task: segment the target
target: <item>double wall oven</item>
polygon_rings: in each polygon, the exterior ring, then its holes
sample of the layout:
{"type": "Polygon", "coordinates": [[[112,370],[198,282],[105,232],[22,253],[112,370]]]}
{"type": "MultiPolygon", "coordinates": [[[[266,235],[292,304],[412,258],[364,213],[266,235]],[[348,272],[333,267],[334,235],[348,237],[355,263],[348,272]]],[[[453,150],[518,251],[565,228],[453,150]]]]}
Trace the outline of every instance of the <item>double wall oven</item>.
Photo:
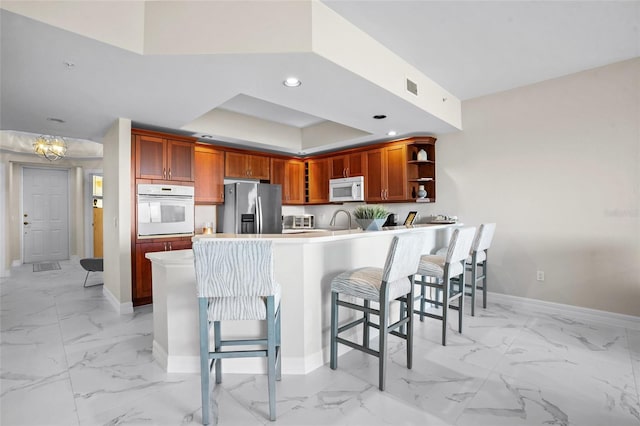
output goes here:
{"type": "Polygon", "coordinates": [[[194,234],[194,186],[151,184],[137,184],[137,237],[168,236],[188,236],[194,234]]]}

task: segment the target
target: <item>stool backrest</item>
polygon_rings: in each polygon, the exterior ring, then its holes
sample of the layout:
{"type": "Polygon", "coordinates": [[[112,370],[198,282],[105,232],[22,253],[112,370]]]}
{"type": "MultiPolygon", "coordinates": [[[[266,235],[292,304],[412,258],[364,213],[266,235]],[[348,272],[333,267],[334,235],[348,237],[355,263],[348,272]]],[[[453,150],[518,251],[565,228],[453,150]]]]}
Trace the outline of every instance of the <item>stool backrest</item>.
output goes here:
{"type": "Polygon", "coordinates": [[[474,239],[476,228],[474,227],[468,227],[464,228],[456,228],[453,233],[449,243],[446,258],[446,263],[460,262],[464,260],[468,257],[474,239]]]}
{"type": "Polygon", "coordinates": [[[388,252],[383,272],[383,281],[392,282],[415,274],[418,269],[424,243],[424,237],[421,232],[417,231],[407,232],[394,236],[388,252]]]}
{"type": "Polygon", "coordinates": [[[486,250],[490,247],[495,232],[496,224],[494,223],[486,223],[480,225],[472,246],[471,252],[478,252],[486,250]]]}
{"type": "Polygon", "coordinates": [[[270,296],[277,293],[278,286],[274,278],[273,265],[273,241],[219,241],[212,239],[200,239],[193,244],[194,258],[198,297],[270,296]]]}

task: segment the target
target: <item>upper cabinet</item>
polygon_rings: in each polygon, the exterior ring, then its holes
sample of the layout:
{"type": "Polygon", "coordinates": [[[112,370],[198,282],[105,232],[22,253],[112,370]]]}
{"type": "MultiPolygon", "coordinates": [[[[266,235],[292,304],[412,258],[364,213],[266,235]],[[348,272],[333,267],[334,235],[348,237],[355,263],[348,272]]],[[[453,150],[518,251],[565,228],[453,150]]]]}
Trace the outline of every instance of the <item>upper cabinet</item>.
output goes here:
{"type": "Polygon", "coordinates": [[[182,140],[164,137],[160,134],[155,134],[151,132],[139,132],[134,129],[132,133],[135,150],[135,178],[171,181],[194,181],[194,143],[190,140],[182,140]]]}
{"type": "Polygon", "coordinates": [[[411,198],[423,202],[435,202],[436,196],[436,170],[435,145],[436,139],[432,137],[424,137],[422,138],[414,138],[411,142],[407,144],[407,192],[411,198]],[[426,196],[422,198],[419,197],[419,189],[422,186],[426,192],[426,196]]]}
{"type": "Polygon", "coordinates": [[[195,204],[215,204],[224,202],[224,152],[204,144],[197,144],[195,147],[195,204]]]}
{"type": "Polygon", "coordinates": [[[304,193],[304,177],[305,163],[301,160],[293,159],[271,158],[270,179],[270,184],[278,184],[282,185],[282,201],[283,205],[299,205],[304,204],[305,200],[304,193]]]}
{"type": "Polygon", "coordinates": [[[406,145],[401,143],[370,150],[366,151],[365,197],[365,201],[407,201],[407,182],[406,145]]]}
{"type": "Polygon", "coordinates": [[[326,157],[322,159],[311,159],[306,161],[305,183],[306,191],[306,201],[310,204],[329,204],[329,161],[326,157]]]}
{"type": "Polygon", "coordinates": [[[329,173],[330,179],[337,178],[342,178],[354,176],[363,176],[365,171],[365,153],[361,151],[332,156],[328,158],[329,164],[329,173]]]}
{"type": "Polygon", "coordinates": [[[227,151],[225,154],[225,177],[258,179],[263,180],[270,180],[270,157],[266,155],[256,155],[238,152],[227,151]]]}

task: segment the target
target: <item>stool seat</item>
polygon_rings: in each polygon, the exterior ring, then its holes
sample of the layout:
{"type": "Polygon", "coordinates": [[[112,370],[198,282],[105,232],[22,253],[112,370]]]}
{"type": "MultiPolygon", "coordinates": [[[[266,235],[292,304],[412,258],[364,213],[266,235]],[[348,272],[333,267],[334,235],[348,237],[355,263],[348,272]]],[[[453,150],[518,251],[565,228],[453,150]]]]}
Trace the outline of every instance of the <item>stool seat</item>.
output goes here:
{"type": "MultiPolygon", "coordinates": [[[[446,262],[446,256],[430,255],[422,255],[421,257],[417,274],[419,275],[435,277],[441,279],[444,277],[444,270],[446,262]]],[[[456,276],[462,274],[462,267],[461,263],[452,263],[449,270],[451,276],[456,276]]]]}
{"type": "MultiPolygon", "coordinates": [[[[374,301],[379,303],[380,297],[380,291],[384,271],[380,268],[372,267],[365,267],[341,273],[333,279],[331,287],[332,291],[374,301]]],[[[388,283],[389,299],[395,299],[410,292],[411,288],[411,282],[407,277],[403,277],[402,279],[388,283]]]]}

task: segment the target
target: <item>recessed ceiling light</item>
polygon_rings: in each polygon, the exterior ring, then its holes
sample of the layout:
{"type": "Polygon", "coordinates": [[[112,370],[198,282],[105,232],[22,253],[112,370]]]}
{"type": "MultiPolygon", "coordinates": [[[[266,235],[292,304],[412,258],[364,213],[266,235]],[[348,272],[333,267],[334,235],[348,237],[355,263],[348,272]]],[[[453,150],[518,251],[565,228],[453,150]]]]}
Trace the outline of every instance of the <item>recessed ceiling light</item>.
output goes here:
{"type": "Polygon", "coordinates": [[[378,114],[380,115],[374,115],[373,118],[378,120],[383,119],[385,119],[387,116],[383,114],[378,114]]]}
{"type": "Polygon", "coordinates": [[[387,132],[388,137],[389,136],[393,136],[397,135],[397,132],[394,130],[389,130],[391,131],[387,132]]]}
{"type": "Polygon", "coordinates": [[[282,83],[287,87],[297,87],[301,85],[301,81],[298,79],[294,77],[289,77],[282,83]]]}
{"type": "Polygon", "coordinates": [[[71,68],[75,67],[75,63],[74,63],[70,61],[64,61],[63,63],[67,68],[71,68]]]}
{"type": "Polygon", "coordinates": [[[49,121],[60,123],[65,123],[65,120],[59,118],[51,117],[47,117],[46,120],[49,121]]]}

